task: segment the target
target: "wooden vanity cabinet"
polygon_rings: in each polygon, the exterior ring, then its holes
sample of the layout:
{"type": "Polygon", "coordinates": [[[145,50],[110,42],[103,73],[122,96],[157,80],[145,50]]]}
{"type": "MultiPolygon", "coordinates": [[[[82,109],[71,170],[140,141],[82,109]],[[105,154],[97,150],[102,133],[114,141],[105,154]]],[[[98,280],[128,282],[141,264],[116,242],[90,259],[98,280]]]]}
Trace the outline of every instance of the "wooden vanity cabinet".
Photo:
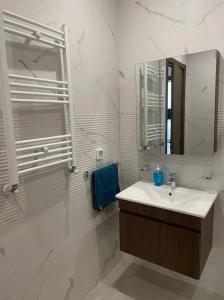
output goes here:
{"type": "Polygon", "coordinates": [[[195,279],[199,279],[212,246],[214,204],[205,219],[184,214],[150,206],[124,200],[119,200],[120,212],[120,247],[121,251],[125,252],[185,275],[195,279]]]}

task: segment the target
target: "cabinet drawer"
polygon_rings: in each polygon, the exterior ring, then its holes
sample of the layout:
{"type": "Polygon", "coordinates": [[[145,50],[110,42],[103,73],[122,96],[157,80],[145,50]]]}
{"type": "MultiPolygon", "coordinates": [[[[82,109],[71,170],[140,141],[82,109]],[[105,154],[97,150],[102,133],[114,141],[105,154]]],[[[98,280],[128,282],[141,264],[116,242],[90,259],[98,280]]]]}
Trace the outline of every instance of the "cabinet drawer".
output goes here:
{"type": "Polygon", "coordinates": [[[121,211],[124,211],[129,213],[159,221],[169,224],[174,225],[180,226],[186,228],[188,228],[195,231],[200,232],[202,227],[202,219],[198,217],[188,215],[160,208],[150,206],[125,200],[119,200],[119,206],[121,211]]]}
{"type": "Polygon", "coordinates": [[[199,278],[199,267],[200,235],[199,233],[169,225],[137,216],[121,211],[120,214],[120,246],[121,250],[141,258],[168,268],[175,271],[194,278],[199,278]]]}

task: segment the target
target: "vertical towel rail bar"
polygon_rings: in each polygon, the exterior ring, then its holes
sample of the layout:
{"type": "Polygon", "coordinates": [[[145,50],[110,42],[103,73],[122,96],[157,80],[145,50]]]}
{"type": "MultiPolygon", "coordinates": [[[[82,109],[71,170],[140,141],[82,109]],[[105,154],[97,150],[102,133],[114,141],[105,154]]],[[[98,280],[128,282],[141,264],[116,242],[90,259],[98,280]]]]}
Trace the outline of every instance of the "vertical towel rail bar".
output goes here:
{"type": "Polygon", "coordinates": [[[13,190],[16,189],[19,181],[18,176],[16,153],[14,127],[12,109],[12,105],[10,99],[10,92],[8,76],[7,56],[6,52],[5,43],[4,24],[3,15],[1,12],[0,17],[0,63],[1,67],[0,68],[0,74],[1,94],[1,98],[3,116],[5,132],[6,151],[8,160],[9,176],[9,184],[8,188],[13,190]]]}
{"type": "MultiPolygon", "coordinates": [[[[69,36],[68,27],[69,26],[63,25],[62,29],[63,29],[65,41],[65,49],[60,49],[60,56],[62,75],[62,81],[66,80],[68,85],[68,94],[70,105],[68,106],[64,106],[66,116],[67,116],[71,134],[71,141],[73,149],[75,149],[75,142],[74,137],[75,135],[73,123],[74,121],[74,112],[72,100],[73,98],[72,84],[71,77],[71,70],[70,66],[71,64],[70,60],[69,45],[69,36]],[[66,77],[67,74],[67,79],[66,77]]],[[[72,157],[72,161],[71,172],[74,172],[76,168],[77,163],[76,160],[75,153],[73,150],[72,157]]]]}

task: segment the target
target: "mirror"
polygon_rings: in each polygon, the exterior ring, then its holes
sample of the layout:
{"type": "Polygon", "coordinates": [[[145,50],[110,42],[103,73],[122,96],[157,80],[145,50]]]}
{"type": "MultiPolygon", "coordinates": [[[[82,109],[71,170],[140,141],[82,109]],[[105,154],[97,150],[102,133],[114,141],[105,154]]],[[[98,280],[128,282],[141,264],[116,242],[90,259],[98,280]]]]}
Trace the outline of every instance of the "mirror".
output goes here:
{"type": "Polygon", "coordinates": [[[136,65],[136,75],[137,101],[139,109],[138,114],[140,118],[140,150],[145,150],[154,154],[200,155],[213,155],[216,150],[216,135],[218,88],[219,66],[219,53],[216,49],[207,51],[183,55],[176,57],[141,63],[136,65]]]}

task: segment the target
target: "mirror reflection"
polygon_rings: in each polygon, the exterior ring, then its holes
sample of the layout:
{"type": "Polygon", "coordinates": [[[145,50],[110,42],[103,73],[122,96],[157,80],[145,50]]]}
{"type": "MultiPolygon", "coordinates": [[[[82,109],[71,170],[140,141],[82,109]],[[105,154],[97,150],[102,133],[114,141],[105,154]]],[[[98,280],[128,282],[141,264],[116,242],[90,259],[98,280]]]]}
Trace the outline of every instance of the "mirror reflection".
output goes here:
{"type": "Polygon", "coordinates": [[[218,85],[219,63],[219,54],[217,50],[210,50],[202,52],[184,55],[176,57],[142,63],[137,65],[136,71],[137,89],[137,98],[140,109],[139,113],[140,119],[141,150],[145,150],[155,154],[202,155],[213,155],[216,150],[216,134],[218,85]]]}

